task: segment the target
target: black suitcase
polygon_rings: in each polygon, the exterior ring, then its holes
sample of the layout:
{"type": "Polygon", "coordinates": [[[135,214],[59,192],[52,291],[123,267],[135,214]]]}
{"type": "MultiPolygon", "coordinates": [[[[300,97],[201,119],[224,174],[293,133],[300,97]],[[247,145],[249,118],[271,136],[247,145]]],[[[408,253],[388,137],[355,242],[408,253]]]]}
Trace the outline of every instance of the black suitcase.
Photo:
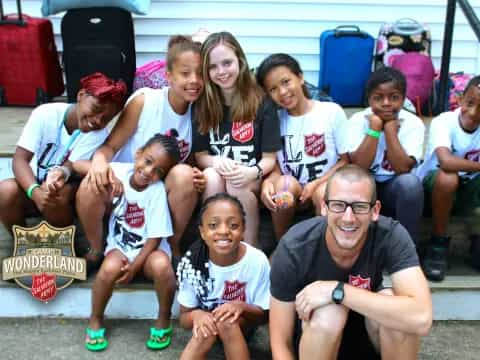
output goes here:
{"type": "Polygon", "coordinates": [[[97,7],[93,8],[72,9],[67,11],[61,22],[61,30],[63,45],[63,60],[66,79],[68,102],[76,102],[76,95],[79,89],[79,81],[82,77],[98,71],[116,80],[123,79],[127,85],[129,94],[132,92],[133,81],[136,67],[134,28],[131,13],[123,9],[112,7],[97,7]]]}

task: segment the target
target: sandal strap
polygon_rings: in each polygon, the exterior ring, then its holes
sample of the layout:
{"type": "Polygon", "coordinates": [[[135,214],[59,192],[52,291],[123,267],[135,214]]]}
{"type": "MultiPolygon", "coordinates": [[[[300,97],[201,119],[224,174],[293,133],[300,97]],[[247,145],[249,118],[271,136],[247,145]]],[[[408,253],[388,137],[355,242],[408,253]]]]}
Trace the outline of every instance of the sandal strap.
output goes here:
{"type": "Polygon", "coordinates": [[[156,337],[163,338],[163,337],[171,334],[172,332],[172,326],[171,326],[167,328],[158,329],[153,327],[150,328],[150,336],[152,337],[156,337]]]}
{"type": "Polygon", "coordinates": [[[101,339],[105,337],[105,328],[101,328],[96,330],[94,330],[88,327],[86,329],[86,333],[90,340],[96,340],[101,339]]]}

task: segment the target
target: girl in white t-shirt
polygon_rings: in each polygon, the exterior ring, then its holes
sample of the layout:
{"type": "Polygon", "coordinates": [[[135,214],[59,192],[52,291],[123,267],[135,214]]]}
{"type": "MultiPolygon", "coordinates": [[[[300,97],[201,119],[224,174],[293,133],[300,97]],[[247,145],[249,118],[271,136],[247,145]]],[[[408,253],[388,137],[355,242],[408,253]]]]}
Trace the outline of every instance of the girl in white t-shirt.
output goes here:
{"type": "Polygon", "coordinates": [[[480,271],[480,231],[477,214],[471,218],[472,211],[480,206],[480,76],[476,76],[470,80],[466,87],[460,103],[460,108],[454,111],[444,112],[434,119],[430,125],[429,140],[425,156],[425,161],[416,173],[422,178],[427,200],[431,200],[432,218],[432,233],[423,265],[426,276],[431,280],[442,281],[448,268],[448,251],[450,239],[447,235],[447,228],[451,212],[468,216],[464,218],[470,222],[470,234],[472,258],[472,265],[480,271]]]}
{"type": "Polygon", "coordinates": [[[377,195],[382,204],[382,214],[395,218],[406,228],[415,243],[418,243],[420,223],[423,210],[423,189],[420,181],[413,171],[422,159],[424,135],[425,128],[422,120],[415,115],[402,109],[406,94],[406,80],[404,75],[398,70],[388,67],[384,67],[372,72],[366,86],[366,92],[369,108],[353,114],[347,122],[343,133],[345,137],[348,151],[350,155],[351,162],[368,170],[375,176],[377,195]]]}
{"type": "Polygon", "coordinates": [[[297,61],[288,54],[273,54],[266,58],[257,69],[257,81],[280,108],[279,112],[280,128],[283,147],[277,154],[277,165],[274,171],[263,181],[262,187],[261,198],[265,206],[271,211],[274,229],[277,240],[287,231],[293,220],[296,210],[302,210],[313,205],[319,215],[327,181],[334,171],[348,162],[347,151],[341,140],[340,131],[346,119],[346,115],[341,107],[334,103],[312,100],[305,85],[302,71],[297,61]]]}
{"type": "Polygon", "coordinates": [[[80,186],[77,205],[77,210],[90,243],[90,251],[85,257],[93,264],[98,263],[103,253],[102,219],[105,213],[107,201],[105,193],[113,178],[113,172],[109,164],[111,160],[119,162],[132,162],[137,148],[141,146],[155,133],[170,134],[177,136],[182,162],[173,167],[164,180],[175,233],[169,240],[174,257],[180,257],[180,240],[189,221],[198,199],[205,186],[205,180],[202,172],[191,165],[190,153],[192,144],[191,103],[198,99],[203,89],[200,61],[200,45],[187,36],[176,35],[170,38],[167,55],[167,79],[170,87],[161,89],[140,89],[131,96],[110,135],[104,144],[94,155],[91,169],[80,186]]]}
{"type": "Polygon", "coordinates": [[[175,277],[170,258],[170,251],[166,238],[173,233],[163,180],[168,172],[179,160],[180,154],[176,138],[157,133],[144,146],[137,150],[134,164],[120,163],[112,163],[116,175],[114,191],[109,195],[113,202],[104,260],[95,278],[92,290],[92,311],[86,331],[85,347],[91,351],[102,351],[108,346],[103,325],[104,311],[111,296],[115,284],[127,284],[140,272],[153,281],[159,303],[159,314],[154,326],[150,330],[150,336],[146,344],[151,350],[158,350],[168,347],[171,341],[172,329],[170,322],[172,305],[175,291],[175,277]]]}
{"type": "Polygon", "coordinates": [[[81,159],[89,159],[97,148],[102,144],[108,134],[106,126],[110,121],[122,108],[125,100],[127,89],[123,81],[115,81],[100,73],[95,73],[81,79],[76,103],[46,103],[34,109],[23,130],[13,157],[13,171],[15,178],[0,182],[0,219],[8,231],[12,231],[12,225],[25,226],[25,217],[40,215],[52,225],[59,227],[67,226],[73,224],[75,192],[79,184],[75,181],[69,181],[72,170],[72,162],[81,159]]]}
{"type": "Polygon", "coordinates": [[[243,241],[245,230],[245,213],[238,199],[226,193],[219,193],[205,200],[200,213],[199,231],[202,239],[193,244],[181,261],[176,272],[179,284],[178,302],[180,303],[180,323],[183,328],[192,329],[193,335],[181,355],[181,359],[206,359],[210,350],[218,339],[222,342],[226,359],[250,359],[246,337],[259,325],[266,323],[269,304],[269,274],[270,268],[268,260],[264,253],[243,241]]]}

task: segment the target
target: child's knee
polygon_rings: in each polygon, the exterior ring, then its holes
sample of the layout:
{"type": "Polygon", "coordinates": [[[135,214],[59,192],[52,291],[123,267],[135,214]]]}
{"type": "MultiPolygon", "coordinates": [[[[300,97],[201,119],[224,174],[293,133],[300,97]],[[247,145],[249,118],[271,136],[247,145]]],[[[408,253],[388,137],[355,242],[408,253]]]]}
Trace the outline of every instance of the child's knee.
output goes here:
{"type": "Polygon", "coordinates": [[[448,173],[438,169],[437,175],[436,173],[435,180],[433,190],[436,191],[447,192],[451,193],[455,192],[458,188],[459,184],[459,176],[455,173],[448,173]]]}
{"type": "Polygon", "coordinates": [[[235,341],[234,339],[239,336],[243,336],[243,334],[240,325],[238,321],[231,323],[228,321],[222,321],[215,324],[218,330],[219,336],[222,340],[222,342],[227,341],[235,341]]]}
{"type": "Polygon", "coordinates": [[[161,251],[155,251],[150,254],[148,260],[149,267],[152,274],[153,278],[162,279],[172,278],[174,276],[174,272],[169,258],[166,254],[161,251]]]}
{"type": "Polygon", "coordinates": [[[0,202],[2,203],[2,207],[17,200],[19,196],[23,196],[22,191],[22,190],[17,182],[13,179],[7,179],[5,180],[0,182],[0,202]]]}

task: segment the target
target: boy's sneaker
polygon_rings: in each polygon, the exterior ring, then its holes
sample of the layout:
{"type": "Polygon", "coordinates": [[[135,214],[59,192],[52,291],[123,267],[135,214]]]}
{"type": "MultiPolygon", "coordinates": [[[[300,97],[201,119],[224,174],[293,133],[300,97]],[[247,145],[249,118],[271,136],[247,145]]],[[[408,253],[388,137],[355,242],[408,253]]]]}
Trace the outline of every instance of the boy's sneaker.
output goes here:
{"type": "Polygon", "coordinates": [[[423,263],[423,270],[427,278],[432,281],[442,281],[446,274],[448,267],[448,253],[449,249],[450,237],[442,236],[432,236],[429,243],[427,247],[426,254],[423,263]]]}
{"type": "Polygon", "coordinates": [[[470,245],[471,263],[472,267],[478,271],[480,271],[480,234],[473,234],[469,236],[470,241],[470,245]]]}

